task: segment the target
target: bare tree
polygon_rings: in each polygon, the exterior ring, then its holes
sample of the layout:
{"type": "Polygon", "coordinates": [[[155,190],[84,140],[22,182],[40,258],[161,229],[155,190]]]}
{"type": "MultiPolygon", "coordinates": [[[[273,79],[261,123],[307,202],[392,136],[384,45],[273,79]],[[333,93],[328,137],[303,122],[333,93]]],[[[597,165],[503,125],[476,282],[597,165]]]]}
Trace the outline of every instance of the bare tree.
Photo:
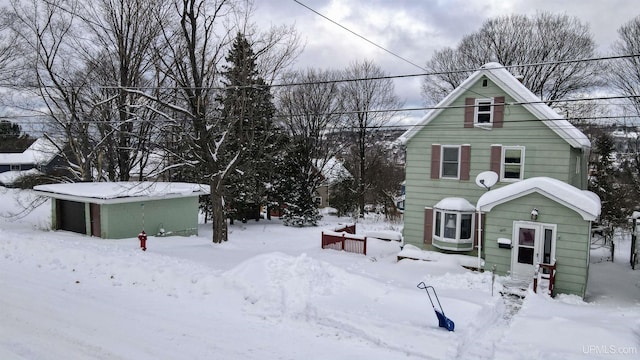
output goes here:
{"type": "Polygon", "coordinates": [[[21,44],[26,50],[24,88],[33,92],[44,105],[44,113],[51,121],[53,126],[66,141],[71,154],[67,159],[71,172],[78,179],[87,181],[93,179],[92,167],[97,157],[96,145],[91,139],[91,115],[94,105],[86,101],[85,93],[91,84],[81,60],[82,56],[77,51],[80,47],[78,40],[82,38],[76,31],[74,14],[78,8],[77,2],[57,0],[46,1],[34,0],[29,2],[12,0],[15,21],[12,26],[21,44]]]}
{"type": "Polygon", "coordinates": [[[353,137],[353,163],[357,174],[353,174],[356,181],[360,214],[363,215],[365,210],[365,196],[375,176],[372,165],[376,162],[375,156],[382,156],[380,151],[369,151],[377,144],[373,140],[375,132],[390,122],[397,113],[398,109],[404,104],[396,97],[393,82],[389,79],[375,79],[386,75],[382,69],[370,61],[352,63],[345,72],[345,78],[358,80],[345,82],[341,90],[342,106],[345,112],[346,126],[353,137]]]}
{"type": "MultiPolygon", "coordinates": [[[[608,64],[607,80],[612,89],[619,94],[626,97],[624,102],[625,112],[636,118],[640,117],[640,75],[640,59],[637,55],[640,51],[640,15],[618,28],[618,40],[612,45],[613,55],[636,55],[636,56],[615,60],[608,64]]],[[[617,198],[616,205],[623,208],[625,199],[636,199],[640,191],[640,141],[637,137],[629,136],[625,145],[627,149],[621,160],[622,177],[617,184],[623,189],[628,192],[627,196],[617,198]]],[[[638,204],[627,204],[626,208],[632,209],[638,204]]]]}
{"type": "MultiPolygon", "coordinates": [[[[608,69],[608,83],[615,91],[621,95],[628,96],[627,103],[633,110],[636,116],[640,116],[640,100],[637,96],[640,92],[640,60],[637,56],[617,60],[610,62],[608,69]]],[[[631,55],[640,53],[640,15],[617,29],[619,37],[612,47],[614,55],[631,55]]]]}
{"type": "Polygon", "coordinates": [[[533,16],[519,15],[503,16],[487,20],[477,32],[464,37],[456,48],[446,48],[435,53],[426,66],[428,70],[439,74],[425,78],[423,85],[423,94],[427,103],[431,104],[436,103],[458,86],[470,75],[471,71],[489,62],[498,62],[506,66],[512,66],[511,71],[517,75],[522,76],[524,85],[544,100],[560,99],[572,94],[589,88],[597,84],[596,75],[597,65],[593,62],[566,62],[562,61],[590,58],[594,56],[595,44],[590,33],[588,25],[581,23],[578,18],[542,12],[533,16]]]}
{"type": "Polygon", "coordinates": [[[152,49],[160,34],[160,23],[158,19],[166,16],[167,7],[162,0],[100,0],[98,1],[84,1],[81,14],[87,41],[83,47],[87,61],[95,72],[94,83],[101,85],[95,88],[95,102],[100,104],[94,113],[100,132],[103,136],[102,151],[109,180],[128,180],[134,165],[139,167],[138,179],[143,173],[141,165],[147,161],[151,145],[151,136],[153,113],[146,110],[143,105],[145,101],[140,95],[127,91],[127,89],[154,85],[150,73],[153,69],[151,58],[152,49]]]}

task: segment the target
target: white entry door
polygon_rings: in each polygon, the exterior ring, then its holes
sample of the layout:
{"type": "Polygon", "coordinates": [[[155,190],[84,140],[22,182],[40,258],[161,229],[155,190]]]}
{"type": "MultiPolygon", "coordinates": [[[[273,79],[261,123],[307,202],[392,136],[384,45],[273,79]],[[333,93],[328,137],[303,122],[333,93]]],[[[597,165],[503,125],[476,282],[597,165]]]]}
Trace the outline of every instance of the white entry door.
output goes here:
{"type": "Polygon", "coordinates": [[[542,263],[550,264],[555,260],[556,225],[531,222],[514,222],[513,236],[512,245],[511,273],[513,277],[524,279],[532,279],[535,273],[535,265],[542,263]]]}

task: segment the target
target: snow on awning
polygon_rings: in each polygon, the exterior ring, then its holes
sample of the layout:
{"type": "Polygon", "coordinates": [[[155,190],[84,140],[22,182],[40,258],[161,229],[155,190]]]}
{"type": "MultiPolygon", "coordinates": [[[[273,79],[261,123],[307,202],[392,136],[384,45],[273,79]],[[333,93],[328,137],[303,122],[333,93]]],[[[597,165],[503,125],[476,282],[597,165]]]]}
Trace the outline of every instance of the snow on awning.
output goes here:
{"type": "Polygon", "coordinates": [[[601,205],[599,197],[590,191],[582,190],[556,179],[545,177],[534,177],[504,186],[504,187],[489,191],[482,195],[479,200],[476,207],[478,211],[489,212],[494,207],[501,204],[535,192],[540,194],[569,208],[579,213],[584,220],[593,221],[600,215],[601,205]]]}
{"type": "Polygon", "coordinates": [[[97,203],[107,203],[130,202],[171,198],[198,196],[208,194],[210,190],[208,185],[176,182],[88,182],[84,183],[71,183],[39,185],[34,187],[34,190],[41,195],[67,200],[84,201],[89,201],[97,203]]]}
{"type": "Polygon", "coordinates": [[[468,212],[473,212],[477,209],[470,202],[463,198],[455,197],[449,197],[443,199],[437,203],[434,207],[435,209],[455,211],[468,212]]]}

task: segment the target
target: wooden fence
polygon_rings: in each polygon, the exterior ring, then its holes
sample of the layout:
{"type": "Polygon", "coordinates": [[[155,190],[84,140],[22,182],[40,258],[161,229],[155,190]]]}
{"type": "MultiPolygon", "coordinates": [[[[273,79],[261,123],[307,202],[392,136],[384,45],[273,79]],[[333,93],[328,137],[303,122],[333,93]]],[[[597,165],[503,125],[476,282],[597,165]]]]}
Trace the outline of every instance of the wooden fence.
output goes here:
{"type": "Polygon", "coordinates": [[[536,269],[533,281],[533,289],[537,294],[538,283],[542,280],[548,281],[548,293],[550,296],[554,296],[554,290],[557,264],[555,261],[551,264],[547,264],[543,263],[537,264],[539,265],[536,269]]]}
{"type": "Polygon", "coordinates": [[[333,231],[322,231],[322,249],[329,249],[342,250],[344,251],[366,255],[367,240],[366,236],[355,235],[356,227],[355,229],[355,224],[343,226],[333,229],[333,231]]]}

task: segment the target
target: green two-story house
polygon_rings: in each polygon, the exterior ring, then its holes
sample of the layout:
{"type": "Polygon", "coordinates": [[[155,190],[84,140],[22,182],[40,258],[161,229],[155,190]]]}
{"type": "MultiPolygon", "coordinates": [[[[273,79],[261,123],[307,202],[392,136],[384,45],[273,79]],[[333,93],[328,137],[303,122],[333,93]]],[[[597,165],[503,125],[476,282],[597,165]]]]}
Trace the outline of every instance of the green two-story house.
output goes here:
{"type": "Polygon", "coordinates": [[[453,252],[480,251],[484,261],[484,268],[521,278],[532,278],[537,264],[557,264],[556,291],[584,296],[588,274],[590,227],[601,211],[598,197],[587,191],[587,163],[591,144],[586,136],[544,103],[500,64],[490,62],[474,73],[446,97],[417,124],[403,135],[407,150],[404,242],[424,248],[453,252]]]}

